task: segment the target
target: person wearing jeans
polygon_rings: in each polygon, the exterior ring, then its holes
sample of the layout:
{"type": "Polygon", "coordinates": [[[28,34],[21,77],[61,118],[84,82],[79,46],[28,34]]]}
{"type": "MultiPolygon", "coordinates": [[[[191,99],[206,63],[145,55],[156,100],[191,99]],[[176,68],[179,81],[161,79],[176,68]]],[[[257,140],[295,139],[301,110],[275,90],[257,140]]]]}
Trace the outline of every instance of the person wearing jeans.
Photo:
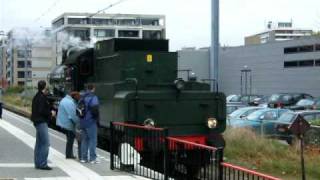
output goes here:
{"type": "Polygon", "coordinates": [[[80,101],[84,101],[84,117],[80,119],[81,137],[81,153],[82,153],[80,162],[84,162],[99,163],[97,159],[96,151],[97,141],[97,131],[99,123],[99,102],[97,97],[94,93],[95,89],[95,86],[91,84],[88,85],[88,90],[84,95],[80,101]],[[88,154],[90,154],[89,158],[88,159],[88,154]]]}
{"type": "Polygon", "coordinates": [[[33,97],[32,104],[32,110],[31,119],[36,129],[36,141],[34,151],[34,159],[35,167],[36,169],[47,170],[51,170],[52,168],[48,166],[47,162],[49,150],[49,143],[48,126],[48,122],[51,118],[51,116],[55,116],[55,111],[51,111],[51,110],[47,97],[48,91],[46,88],[46,82],[42,80],[38,82],[38,90],[37,94],[33,97]]]}
{"type": "Polygon", "coordinates": [[[81,141],[81,152],[85,152],[82,155],[82,160],[85,161],[89,159],[89,161],[89,162],[93,163],[97,163],[96,159],[97,159],[96,151],[97,141],[97,126],[96,124],[92,124],[90,127],[86,128],[82,128],[81,141]],[[89,158],[88,157],[88,150],[89,152],[89,158]]]}
{"type": "Polygon", "coordinates": [[[49,142],[48,127],[47,123],[41,123],[37,125],[36,126],[36,142],[34,152],[34,157],[35,167],[38,169],[49,167],[47,165],[47,158],[48,156],[50,143],[49,142]]]}

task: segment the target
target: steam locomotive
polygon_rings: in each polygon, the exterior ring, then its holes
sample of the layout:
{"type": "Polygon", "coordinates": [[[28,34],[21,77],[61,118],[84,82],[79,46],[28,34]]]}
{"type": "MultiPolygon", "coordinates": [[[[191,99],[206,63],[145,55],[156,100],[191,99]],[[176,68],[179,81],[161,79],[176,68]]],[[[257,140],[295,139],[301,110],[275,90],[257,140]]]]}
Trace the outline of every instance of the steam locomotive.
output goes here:
{"type": "Polygon", "coordinates": [[[91,83],[96,85],[96,94],[99,98],[100,104],[100,119],[99,137],[108,140],[110,121],[119,121],[141,125],[148,123],[158,127],[165,127],[169,129],[169,136],[204,144],[216,145],[216,141],[209,138],[210,134],[220,134],[225,130],[226,124],[226,109],[225,94],[218,92],[210,92],[209,84],[197,82],[193,77],[187,81],[177,78],[177,61],[178,57],[176,52],[169,52],[168,44],[168,40],[115,39],[111,39],[97,42],[94,48],[85,49],[69,53],[69,56],[64,59],[61,65],[54,69],[49,76],[49,81],[53,89],[53,93],[55,97],[60,98],[67,92],[75,90],[80,91],[84,89],[86,84],[91,83]]]}

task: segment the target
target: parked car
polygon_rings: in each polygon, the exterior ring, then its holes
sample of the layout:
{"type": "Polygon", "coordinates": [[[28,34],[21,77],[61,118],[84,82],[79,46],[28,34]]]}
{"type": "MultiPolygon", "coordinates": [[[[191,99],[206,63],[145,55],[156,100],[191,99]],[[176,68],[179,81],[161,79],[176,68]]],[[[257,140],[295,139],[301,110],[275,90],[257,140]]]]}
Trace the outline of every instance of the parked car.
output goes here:
{"type": "Polygon", "coordinates": [[[244,119],[250,114],[255,111],[260,110],[258,109],[262,109],[262,107],[242,107],[244,108],[240,108],[236,110],[229,115],[228,114],[227,120],[227,124],[230,125],[232,121],[235,121],[240,119],[244,119]]]}
{"type": "Polygon", "coordinates": [[[300,115],[306,120],[311,123],[311,122],[315,121],[320,120],[320,111],[318,110],[307,110],[309,111],[289,112],[285,113],[279,117],[278,122],[275,127],[276,131],[276,137],[282,140],[286,140],[288,143],[289,144],[293,144],[295,137],[289,129],[290,126],[294,121],[297,117],[299,115],[300,115]]]}
{"type": "MultiPolygon", "coordinates": [[[[268,100],[269,97],[267,96],[259,96],[261,97],[257,97],[254,99],[253,100],[249,105],[252,106],[258,106],[265,104],[267,104],[268,100]]],[[[262,107],[264,106],[260,106],[262,107]]],[[[267,108],[267,105],[266,106],[267,108]]]]}
{"type": "Polygon", "coordinates": [[[227,103],[232,102],[239,102],[240,101],[240,97],[242,96],[234,94],[233,94],[231,95],[230,95],[226,97],[226,101],[227,103]]]}
{"type": "Polygon", "coordinates": [[[257,104],[258,100],[259,102],[263,100],[265,100],[265,96],[261,95],[238,95],[232,94],[234,95],[228,95],[226,99],[227,103],[241,103],[247,105],[255,106],[259,105],[257,104]]]}
{"type": "Polygon", "coordinates": [[[268,107],[273,108],[283,108],[294,105],[295,104],[300,100],[303,99],[312,99],[314,98],[310,95],[305,93],[276,93],[278,94],[273,94],[269,97],[268,102],[268,107]]]}
{"type": "Polygon", "coordinates": [[[231,114],[231,113],[240,108],[247,107],[245,105],[239,102],[234,102],[232,103],[227,103],[226,107],[228,108],[226,108],[227,114],[227,115],[231,114]]]}
{"type": "Polygon", "coordinates": [[[318,98],[313,100],[309,99],[302,99],[297,102],[294,106],[290,106],[289,109],[296,111],[297,110],[320,110],[320,98],[318,98]]]}
{"type": "Polygon", "coordinates": [[[242,95],[240,98],[240,102],[242,102],[242,103],[247,105],[254,106],[252,105],[256,106],[255,104],[255,100],[261,99],[265,96],[261,95],[242,95]]]}
{"type": "Polygon", "coordinates": [[[253,129],[255,132],[264,134],[265,135],[271,135],[275,133],[275,129],[274,128],[278,118],[284,113],[289,111],[291,110],[285,109],[265,108],[255,111],[248,115],[245,119],[241,119],[233,121],[230,122],[231,127],[247,127],[253,129]]]}

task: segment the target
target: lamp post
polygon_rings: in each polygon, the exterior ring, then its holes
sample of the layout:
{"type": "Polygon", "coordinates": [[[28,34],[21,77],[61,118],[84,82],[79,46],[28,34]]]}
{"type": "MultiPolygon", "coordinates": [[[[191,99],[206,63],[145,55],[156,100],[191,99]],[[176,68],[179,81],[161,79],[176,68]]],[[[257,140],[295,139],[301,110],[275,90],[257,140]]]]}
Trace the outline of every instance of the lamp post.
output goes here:
{"type": "Polygon", "coordinates": [[[241,89],[240,91],[241,95],[248,95],[248,92],[251,96],[252,92],[252,70],[247,67],[249,66],[245,65],[241,71],[241,76],[240,85],[241,89]],[[248,89],[249,87],[249,91],[248,89]]]}

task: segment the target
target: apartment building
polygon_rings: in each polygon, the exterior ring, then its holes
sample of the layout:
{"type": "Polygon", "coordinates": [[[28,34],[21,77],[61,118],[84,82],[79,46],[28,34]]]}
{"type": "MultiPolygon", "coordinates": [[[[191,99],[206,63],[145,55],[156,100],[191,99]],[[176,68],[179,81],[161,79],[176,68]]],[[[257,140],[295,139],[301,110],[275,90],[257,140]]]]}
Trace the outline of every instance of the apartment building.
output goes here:
{"type": "Polygon", "coordinates": [[[313,31],[309,29],[305,29],[297,28],[293,27],[293,25],[292,21],[290,22],[274,22],[270,21],[266,26],[266,30],[260,33],[245,37],[245,45],[260,44],[271,42],[279,41],[292,40],[298,39],[307,36],[311,36],[313,33],[313,31]]]}
{"type": "Polygon", "coordinates": [[[80,46],[80,47],[93,46],[93,43],[97,41],[112,38],[125,38],[148,39],[166,39],[166,23],[164,15],[153,15],[131,14],[111,14],[79,13],[64,13],[52,21],[52,26],[54,41],[53,48],[56,64],[61,64],[62,61],[63,51],[71,47],[80,46]]]}
{"type": "Polygon", "coordinates": [[[38,34],[39,37],[27,33],[20,35],[23,33],[16,33],[16,31],[25,31],[25,28],[19,30],[15,29],[9,31],[8,36],[6,47],[6,57],[4,62],[5,66],[5,75],[7,83],[10,85],[36,86],[39,80],[47,80],[47,76],[55,65],[52,53],[52,40],[50,36],[49,30],[44,30],[45,35],[38,34]]]}

